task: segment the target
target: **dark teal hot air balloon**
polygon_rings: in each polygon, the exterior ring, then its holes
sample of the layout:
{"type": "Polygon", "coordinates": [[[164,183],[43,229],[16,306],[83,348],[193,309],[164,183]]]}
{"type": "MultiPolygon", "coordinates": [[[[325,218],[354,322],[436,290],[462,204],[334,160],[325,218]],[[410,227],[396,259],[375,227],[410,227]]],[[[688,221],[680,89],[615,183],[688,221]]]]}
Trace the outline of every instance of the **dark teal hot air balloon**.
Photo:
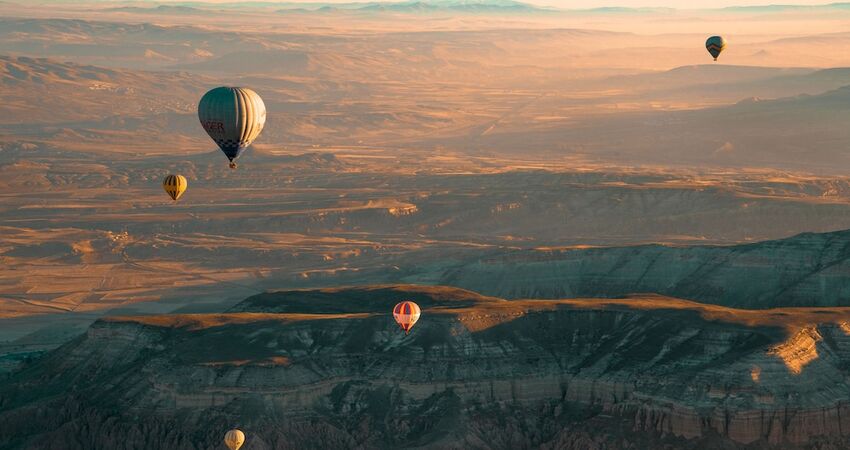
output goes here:
{"type": "Polygon", "coordinates": [[[264,103],[258,94],[251,89],[236,87],[218,87],[207,92],[200,101],[198,108],[198,117],[203,127],[229,159],[231,169],[236,167],[234,160],[256,139],[262,130],[266,119],[266,111],[264,103]]]}
{"type": "Polygon", "coordinates": [[[720,36],[711,36],[706,42],[706,48],[711,55],[714,58],[715,62],[721,53],[722,53],[726,46],[726,42],[724,38],[720,36]]]}

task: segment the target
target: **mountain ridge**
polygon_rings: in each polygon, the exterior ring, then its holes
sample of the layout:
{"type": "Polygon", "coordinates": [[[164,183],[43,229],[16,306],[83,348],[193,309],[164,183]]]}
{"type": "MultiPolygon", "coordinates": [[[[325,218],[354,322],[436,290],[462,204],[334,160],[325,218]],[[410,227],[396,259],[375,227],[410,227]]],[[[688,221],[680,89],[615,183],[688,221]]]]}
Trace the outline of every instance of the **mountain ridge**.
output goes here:
{"type": "Polygon", "coordinates": [[[840,288],[846,270],[850,270],[850,230],[831,233],[803,233],[790,238],[735,246],[699,246],[679,247],[659,245],[647,245],[630,247],[518,252],[513,255],[483,259],[459,266],[443,275],[438,283],[458,286],[488,294],[510,297],[553,298],[579,296],[615,296],[638,292],[651,292],[720,305],[749,308],[850,305],[850,292],[840,288]],[[790,253],[795,253],[796,257],[785,259],[790,253]],[[481,283],[485,279],[499,281],[481,283]]]}
{"type": "Polygon", "coordinates": [[[303,309],[290,313],[236,312],[217,314],[116,317],[100,319],[81,337],[31,363],[0,384],[0,444],[6,448],[37,448],[63,435],[68,449],[108,446],[117,438],[130,445],[167,449],[210,448],[218,441],[219,430],[237,425],[249,433],[248,449],[317,448],[315,433],[324,434],[323,446],[381,448],[514,448],[522,441],[546,448],[766,448],[802,449],[809,440],[820,442],[823,448],[838,448],[848,431],[850,389],[840,381],[850,366],[850,326],[847,308],[747,313],[654,296],[615,300],[506,301],[452,288],[403,285],[266,293],[242,305],[289,305],[303,309]],[[407,338],[393,322],[386,305],[407,295],[438,302],[423,308],[423,316],[407,338]],[[363,313],[302,314],[319,295],[338,307],[364,307],[362,300],[373,294],[378,300],[363,313]],[[523,426],[520,417],[530,416],[539,422],[523,426]]]}

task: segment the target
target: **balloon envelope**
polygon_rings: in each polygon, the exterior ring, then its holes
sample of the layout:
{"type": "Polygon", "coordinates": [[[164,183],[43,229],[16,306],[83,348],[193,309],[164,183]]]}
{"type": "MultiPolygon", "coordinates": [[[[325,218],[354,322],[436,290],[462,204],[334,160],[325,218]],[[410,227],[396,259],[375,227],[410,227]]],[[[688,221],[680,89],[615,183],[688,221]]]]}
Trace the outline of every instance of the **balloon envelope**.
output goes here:
{"type": "Polygon", "coordinates": [[[726,48],[726,42],[724,38],[720,36],[711,36],[706,42],[706,48],[711,55],[716,61],[721,52],[726,48]]]}
{"type": "Polygon", "coordinates": [[[258,94],[250,89],[238,87],[217,87],[207,92],[199,102],[198,115],[201,124],[207,133],[221,149],[232,163],[259,135],[263,128],[266,120],[266,111],[264,103],[258,94]]]}
{"type": "Polygon", "coordinates": [[[178,200],[186,190],[188,185],[186,178],[181,175],[167,175],[163,181],[163,188],[174,201],[178,200]]]}
{"type": "Polygon", "coordinates": [[[245,436],[243,432],[237,429],[229,430],[225,435],[224,442],[230,450],[237,450],[244,444],[245,440],[245,436]]]}
{"type": "Polygon", "coordinates": [[[393,312],[394,319],[405,332],[407,334],[409,334],[410,330],[418,320],[421,314],[421,309],[416,303],[409,301],[404,301],[399,303],[394,307],[393,312]]]}

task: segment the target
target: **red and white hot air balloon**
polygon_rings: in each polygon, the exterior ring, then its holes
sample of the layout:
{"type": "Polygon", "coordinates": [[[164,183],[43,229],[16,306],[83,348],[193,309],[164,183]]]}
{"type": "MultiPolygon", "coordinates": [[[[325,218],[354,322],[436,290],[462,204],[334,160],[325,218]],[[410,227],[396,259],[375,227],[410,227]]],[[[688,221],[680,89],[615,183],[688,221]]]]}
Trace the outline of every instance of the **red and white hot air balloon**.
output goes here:
{"type": "Polygon", "coordinates": [[[408,334],[419,318],[421,314],[421,309],[417,304],[411,301],[403,301],[396,305],[393,310],[393,317],[400,327],[408,334]]]}

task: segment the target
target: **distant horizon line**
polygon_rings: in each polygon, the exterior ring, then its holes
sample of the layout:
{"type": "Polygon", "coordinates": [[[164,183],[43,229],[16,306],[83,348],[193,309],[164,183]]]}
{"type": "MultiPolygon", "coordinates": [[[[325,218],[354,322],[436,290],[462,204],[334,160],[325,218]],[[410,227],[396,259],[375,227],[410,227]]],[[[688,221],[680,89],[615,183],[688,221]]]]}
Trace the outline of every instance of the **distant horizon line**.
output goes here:
{"type": "Polygon", "coordinates": [[[587,12],[611,10],[634,11],[644,10],[648,12],[665,10],[674,11],[719,11],[733,9],[763,9],[826,8],[845,7],[850,11],[850,2],[784,3],[762,3],[758,2],[720,5],[713,1],[714,6],[708,4],[701,6],[646,5],[622,4],[607,3],[602,5],[582,7],[578,5],[568,6],[557,5],[558,0],[391,0],[329,0],[323,1],[307,0],[303,1],[295,0],[83,0],[39,0],[23,2],[19,0],[0,0],[0,3],[21,4],[29,3],[48,4],[105,4],[110,3],[133,7],[178,6],[196,6],[215,5],[221,7],[238,7],[243,6],[266,7],[280,7],[289,5],[310,6],[320,7],[325,6],[365,5],[385,3],[390,4],[414,4],[419,3],[430,4],[505,5],[510,3],[566,12],[587,12]]]}

